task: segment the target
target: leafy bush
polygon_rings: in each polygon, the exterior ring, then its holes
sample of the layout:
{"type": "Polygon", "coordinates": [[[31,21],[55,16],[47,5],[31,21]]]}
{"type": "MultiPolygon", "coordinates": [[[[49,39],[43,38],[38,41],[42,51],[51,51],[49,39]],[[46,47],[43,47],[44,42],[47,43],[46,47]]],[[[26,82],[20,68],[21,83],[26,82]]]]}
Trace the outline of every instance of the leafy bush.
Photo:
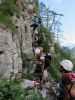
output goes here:
{"type": "Polygon", "coordinates": [[[14,81],[16,80],[11,81],[5,80],[0,80],[0,100],[44,100],[40,93],[37,89],[23,89],[20,84],[20,81],[14,81]]]}
{"type": "Polygon", "coordinates": [[[50,68],[50,72],[53,78],[55,79],[59,79],[60,74],[59,76],[60,73],[59,70],[60,65],[59,65],[61,60],[65,59],[69,59],[69,60],[73,61],[72,57],[71,56],[70,50],[66,47],[67,48],[61,48],[59,44],[60,43],[55,43],[54,47],[55,49],[55,54],[52,61],[52,67],[50,68]]]}
{"type": "Polygon", "coordinates": [[[21,89],[19,82],[15,81],[11,81],[3,80],[1,81],[0,82],[0,100],[23,100],[24,95],[24,91],[25,90],[21,89]]]}

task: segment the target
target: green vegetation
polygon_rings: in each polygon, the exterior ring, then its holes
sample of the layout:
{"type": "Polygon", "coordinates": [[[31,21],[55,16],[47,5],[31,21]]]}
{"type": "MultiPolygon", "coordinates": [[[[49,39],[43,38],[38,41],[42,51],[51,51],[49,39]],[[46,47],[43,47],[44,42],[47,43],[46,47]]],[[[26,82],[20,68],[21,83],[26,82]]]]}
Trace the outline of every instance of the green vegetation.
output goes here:
{"type": "Polygon", "coordinates": [[[0,100],[23,100],[24,96],[24,90],[21,89],[19,82],[15,81],[14,81],[0,80],[0,100]]]}
{"type": "Polygon", "coordinates": [[[59,69],[60,65],[59,65],[61,60],[66,59],[68,59],[72,61],[73,63],[74,61],[74,59],[72,58],[70,50],[66,47],[62,47],[61,49],[61,45],[60,47],[59,43],[55,43],[55,47],[54,45],[55,50],[55,54],[53,58],[51,71],[50,72],[52,75],[54,79],[58,80],[60,75],[58,74],[60,74],[59,69]]]}
{"type": "Polygon", "coordinates": [[[8,80],[10,81],[6,80],[0,80],[0,100],[46,100],[44,99],[43,98],[40,93],[37,89],[23,89],[20,84],[20,81],[18,81],[12,80],[14,81],[8,80]]]}
{"type": "Polygon", "coordinates": [[[37,15],[39,14],[39,1],[37,0],[35,1],[35,5],[34,10],[37,15]]]}
{"type": "Polygon", "coordinates": [[[51,32],[49,32],[47,28],[43,26],[42,26],[39,31],[40,34],[41,32],[40,37],[40,41],[41,45],[44,49],[44,52],[49,52],[50,47],[49,49],[49,43],[52,44],[54,39],[53,35],[55,35],[51,32]]]}
{"type": "Polygon", "coordinates": [[[17,8],[16,4],[16,0],[2,0],[0,6],[0,24],[2,24],[6,26],[6,27],[12,29],[10,30],[15,31],[15,26],[12,20],[12,16],[15,14],[19,14],[18,8],[17,8]]]}

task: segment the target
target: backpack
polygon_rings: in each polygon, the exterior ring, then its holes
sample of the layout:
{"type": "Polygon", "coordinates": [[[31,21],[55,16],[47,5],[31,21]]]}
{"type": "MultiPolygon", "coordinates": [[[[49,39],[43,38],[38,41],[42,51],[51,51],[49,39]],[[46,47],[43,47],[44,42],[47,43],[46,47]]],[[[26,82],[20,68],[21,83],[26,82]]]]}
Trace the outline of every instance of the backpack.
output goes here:
{"type": "Polygon", "coordinates": [[[50,64],[52,57],[53,56],[49,53],[48,52],[45,56],[45,62],[44,69],[48,68],[48,67],[50,64]]]}
{"type": "MultiPolygon", "coordinates": [[[[73,72],[69,72],[71,73],[65,73],[64,76],[65,84],[64,82],[65,94],[65,98],[68,98],[63,100],[71,100],[73,99],[71,98],[75,98],[75,73],[73,72]]],[[[75,100],[75,99],[74,99],[74,100],[75,100]]]]}

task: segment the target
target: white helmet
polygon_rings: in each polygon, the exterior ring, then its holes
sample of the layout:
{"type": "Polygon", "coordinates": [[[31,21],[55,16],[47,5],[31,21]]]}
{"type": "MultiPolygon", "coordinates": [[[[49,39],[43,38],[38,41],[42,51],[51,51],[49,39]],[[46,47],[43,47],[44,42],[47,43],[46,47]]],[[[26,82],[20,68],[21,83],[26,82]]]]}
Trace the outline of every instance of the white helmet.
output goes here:
{"type": "Polygon", "coordinates": [[[60,65],[67,71],[72,71],[73,67],[73,63],[69,60],[66,59],[62,61],[61,60],[60,65]]]}
{"type": "Polygon", "coordinates": [[[40,49],[38,48],[35,49],[35,53],[36,55],[40,54],[40,49]]]}

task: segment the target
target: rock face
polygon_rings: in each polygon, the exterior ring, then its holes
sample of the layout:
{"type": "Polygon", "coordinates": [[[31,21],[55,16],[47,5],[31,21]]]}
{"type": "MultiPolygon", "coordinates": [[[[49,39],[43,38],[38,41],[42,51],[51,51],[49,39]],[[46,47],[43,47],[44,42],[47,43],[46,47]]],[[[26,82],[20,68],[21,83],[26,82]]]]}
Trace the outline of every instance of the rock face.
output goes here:
{"type": "Polygon", "coordinates": [[[12,39],[12,35],[10,31],[4,30],[1,28],[0,29],[0,78],[9,78],[10,77],[10,73],[14,70],[14,73],[17,73],[18,71],[19,63],[21,67],[21,60],[19,56],[18,58],[18,55],[17,48],[15,43],[12,39]]]}
{"type": "Polygon", "coordinates": [[[14,15],[13,18],[13,22],[15,23],[17,31],[16,33],[12,33],[11,31],[6,29],[0,28],[0,78],[9,78],[12,72],[14,75],[20,71],[22,71],[22,62],[21,49],[23,53],[28,54],[32,54],[32,45],[31,30],[31,26],[30,28],[32,16],[34,15],[33,9],[34,9],[35,2],[32,0],[17,0],[17,5],[19,6],[21,13],[21,15],[19,16],[14,15]]]}

